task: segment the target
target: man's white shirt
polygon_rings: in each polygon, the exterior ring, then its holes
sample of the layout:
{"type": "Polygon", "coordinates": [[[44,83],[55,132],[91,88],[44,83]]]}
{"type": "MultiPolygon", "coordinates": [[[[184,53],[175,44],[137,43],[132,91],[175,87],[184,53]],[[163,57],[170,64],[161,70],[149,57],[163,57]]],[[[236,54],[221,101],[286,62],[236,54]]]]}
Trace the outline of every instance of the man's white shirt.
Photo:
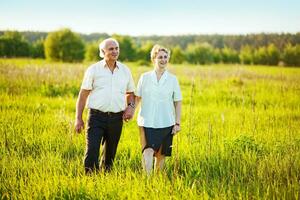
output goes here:
{"type": "Polygon", "coordinates": [[[126,106],[126,92],[134,92],[134,83],[131,72],[127,66],[119,62],[116,63],[116,67],[112,73],[106,64],[105,60],[102,60],[92,65],[86,70],[82,84],[80,89],[91,90],[90,94],[88,97],[86,106],[91,109],[95,109],[99,110],[103,112],[119,112],[125,110],[126,106]]]}

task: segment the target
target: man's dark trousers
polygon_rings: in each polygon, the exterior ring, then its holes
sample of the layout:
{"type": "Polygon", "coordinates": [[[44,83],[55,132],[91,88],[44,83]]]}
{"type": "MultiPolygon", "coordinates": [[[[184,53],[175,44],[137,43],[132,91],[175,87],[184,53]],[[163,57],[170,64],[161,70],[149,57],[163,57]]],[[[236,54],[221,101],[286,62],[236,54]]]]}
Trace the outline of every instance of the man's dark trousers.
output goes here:
{"type": "Polygon", "coordinates": [[[115,113],[98,111],[90,108],[88,116],[87,128],[86,141],[86,149],[84,162],[85,168],[86,173],[89,173],[95,170],[98,170],[103,167],[105,171],[109,171],[112,167],[115,156],[117,149],[118,143],[121,135],[123,122],[122,116],[124,112],[115,113]],[[103,150],[102,154],[101,165],[99,165],[99,153],[101,144],[103,144],[103,150]]]}

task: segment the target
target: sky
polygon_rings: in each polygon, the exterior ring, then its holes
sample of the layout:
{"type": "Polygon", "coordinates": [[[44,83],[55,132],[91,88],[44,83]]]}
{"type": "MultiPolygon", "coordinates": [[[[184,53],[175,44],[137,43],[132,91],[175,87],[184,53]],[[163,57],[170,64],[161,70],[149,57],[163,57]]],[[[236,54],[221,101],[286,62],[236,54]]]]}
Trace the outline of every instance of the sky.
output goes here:
{"type": "Polygon", "coordinates": [[[35,31],[43,31],[47,32],[57,30],[61,28],[69,28],[75,32],[88,34],[93,33],[101,33],[129,35],[133,36],[152,35],[175,35],[198,34],[232,34],[265,33],[293,33],[300,32],[300,0],[147,0],[86,0],[82,1],[76,0],[0,0],[0,30],[35,31]]]}

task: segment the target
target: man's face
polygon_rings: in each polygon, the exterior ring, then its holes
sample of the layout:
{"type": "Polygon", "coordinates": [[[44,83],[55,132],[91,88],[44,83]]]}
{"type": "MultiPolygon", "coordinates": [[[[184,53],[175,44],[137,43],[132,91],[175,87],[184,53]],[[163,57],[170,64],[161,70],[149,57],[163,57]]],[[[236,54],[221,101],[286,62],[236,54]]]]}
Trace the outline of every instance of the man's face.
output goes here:
{"type": "Polygon", "coordinates": [[[104,50],[104,58],[105,60],[116,61],[118,59],[119,53],[119,48],[118,44],[113,41],[108,41],[106,44],[106,46],[104,50]]]}

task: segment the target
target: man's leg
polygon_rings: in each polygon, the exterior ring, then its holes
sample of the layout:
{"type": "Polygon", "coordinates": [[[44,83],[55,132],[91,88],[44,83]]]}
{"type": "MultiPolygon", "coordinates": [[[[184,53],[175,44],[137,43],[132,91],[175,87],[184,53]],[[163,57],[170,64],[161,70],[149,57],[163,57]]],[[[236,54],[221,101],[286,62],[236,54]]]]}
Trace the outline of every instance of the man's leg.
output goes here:
{"type": "Polygon", "coordinates": [[[86,138],[86,149],[84,161],[85,171],[87,173],[89,173],[95,170],[99,170],[99,154],[100,144],[103,137],[104,131],[104,130],[98,127],[88,127],[86,138]]]}
{"type": "Polygon", "coordinates": [[[101,167],[104,167],[105,171],[110,171],[112,167],[114,159],[116,154],[117,148],[121,134],[122,130],[122,128],[123,122],[121,117],[120,119],[110,122],[109,121],[108,128],[105,133],[105,142],[103,146],[103,150],[101,162],[101,167]]]}

